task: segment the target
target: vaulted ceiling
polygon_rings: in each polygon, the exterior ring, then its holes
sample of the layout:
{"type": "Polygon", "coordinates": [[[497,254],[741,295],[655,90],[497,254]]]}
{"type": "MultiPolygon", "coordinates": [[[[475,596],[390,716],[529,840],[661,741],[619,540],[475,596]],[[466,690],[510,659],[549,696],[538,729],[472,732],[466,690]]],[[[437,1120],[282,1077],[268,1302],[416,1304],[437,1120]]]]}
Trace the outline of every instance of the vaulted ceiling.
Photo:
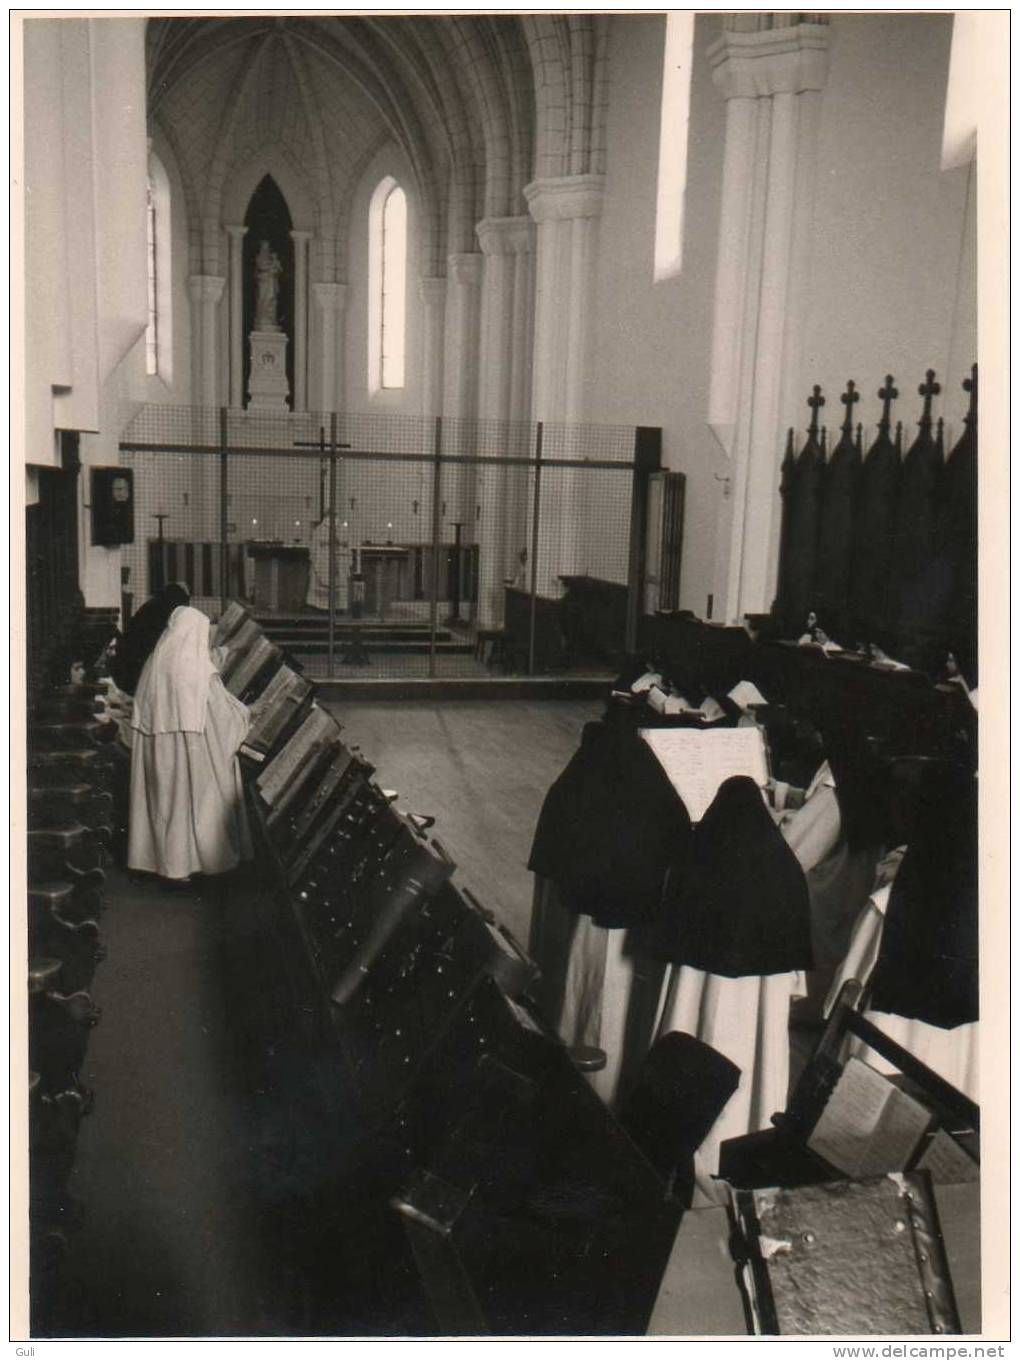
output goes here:
{"type": "Polygon", "coordinates": [[[426,268],[443,273],[447,253],[476,249],[474,225],[483,218],[525,213],[524,187],[534,177],[601,171],[608,20],[603,15],[344,17],[152,18],[147,25],[149,125],[167,139],[184,186],[196,269],[216,270],[223,226],[237,210],[230,197],[263,169],[280,170],[285,194],[306,204],[307,224],[321,244],[324,278],[335,265],[342,276],[349,201],[368,163],[388,143],[400,148],[412,172],[420,205],[426,268]]]}

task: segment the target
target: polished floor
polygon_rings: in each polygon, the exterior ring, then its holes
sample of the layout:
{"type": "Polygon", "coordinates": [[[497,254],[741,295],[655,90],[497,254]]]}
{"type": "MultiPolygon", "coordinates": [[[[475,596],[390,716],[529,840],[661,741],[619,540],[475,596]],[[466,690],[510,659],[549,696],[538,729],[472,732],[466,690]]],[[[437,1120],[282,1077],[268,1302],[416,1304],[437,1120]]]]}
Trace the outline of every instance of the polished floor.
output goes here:
{"type": "Polygon", "coordinates": [[[377,767],[376,779],[383,787],[398,791],[400,808],[437,817],[433,833],[458,865],[457,878],[523,942],[527,941],[533,887],[526,863],[544,794],[577,748],[583,724],[599,716],[605,704],[594,700],[434,701],[328,702],[327,706],[344,727],[345,740],[358,746],[377,767]]]}

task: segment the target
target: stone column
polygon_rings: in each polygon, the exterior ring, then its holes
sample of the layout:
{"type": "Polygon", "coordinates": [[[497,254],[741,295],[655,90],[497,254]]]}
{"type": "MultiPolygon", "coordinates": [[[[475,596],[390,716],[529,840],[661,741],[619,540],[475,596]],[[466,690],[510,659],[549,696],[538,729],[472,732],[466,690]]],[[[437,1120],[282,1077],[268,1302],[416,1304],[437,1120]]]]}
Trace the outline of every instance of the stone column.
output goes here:
{"type": "MultiPolygon", "coordinates": [[[[554,424],[580,422],[584,412],[584,387],[589,367],[591,335],[590,301],[594,291],[599,216],[602,210],[604,176],[588,174],[535,180],[523,190],[537,227],[537,249],[532,409],[535,419],[554,424]]],[[[583,489],[577,473],[561,470],[544,477],[539,551],[538,590],[556,597],[560,592],[559,574],[582,571],[585,540],[583,489]]],[[[557,452],[555,440],[551,440],[547,453],[557,452]]]]}
{"type": "Polygon", "coordinates": [[[316,283],[312,287],[319,308],[320,322],[319,360],[317,367],[319,375],[319,403],[321,410],[327,412],[342,409],[345,389],[345,351],[340,332],[347,301],[348,285],[341,283],[316,283]]]}
{"type": "MultiPolygon", "coordinates": [[[[444,449],[451,454],[468,454],[474,452],[473,422],[478,412],[478,361],[481,281],[483,258],[479,253],[449,254],[445,320],[444,400],[444,449]]],[[[453,465],[444,469],[444,499],[447,504],[447,522],[462,521],[463,542],[473,541],[475,530],[477,467],[453,465]]]]}
{"type": "Polygon", "coordinates": [[[292,230],[290,234],[293,244],[295,270],[294,287],[295,292],[294,321],[294,383],[293,408],[295,412],[308,410],[308,366],[307,351],[308,329],[308,244],[312,234],[308,231],[292,230]]]}
{"type": "Polygon", "coordinates": [[[225,280],[222,276],[193,275],[187,280],[191,307],[192,366],[192,405],[215,407],[218,403],[216,338],[217,334],[217,309],[224,290],[225,280]]]}
{"type": "MultiPolygon", "coordinates": [[[[192,359],[191,376],[192,436],[197,443],[216,443],[219,439],[217,408],[220,402],[217,347],[218,327],[218,308],[226,281],[222,276],[193,275],[188,277],[188,289],[191,306],[191,343],[192,359]]],[[[215,540],[219,534],[219,477],[217,460],[204,457],[188,459],[190,478],[188,510],[180,529],[181,536],[197,540],[215,540]]]]}
{"type": "Polygon", "coordinates": [[[444,321],[447,284],[446,279],[441,277],[424,277],[419,282],[419,295],[423,305],[421,334],[422,338],[422,414],[433,416],[440,414],[443,408],[444,342],[444,321]]]}
{"type": "Polygon", "coordinates": [[[247,227],[240,225],[226,225],[225,230],[229,239],[229,328],[228,332],[229,376],[229,406],[234,409],[241,409],[244,405],[243,382],[243,362],[244,350],[243,323],[243,240],[247,232],[247,227]]]}
{"type": "MultiPolygon", "coordinates": [[[[522,424],[527,420],[531,362],[529,321],[534,297],[530,285],[535,226],[529,217],[486,218],[475,227],[484,258],[481,302],[479,376],[480,447],[483,454],[522,455],[530,445],[522,424]]],[[[526,503],[527,472],[518,467],[479,470],[476,495],[482,511],[478,525],[479,559],[479,625],[490,628],[502,615],[504,578],[511,573],[521,537],[526,531],[521,513],[526,503]]]]}
{"type": "Polygon", "coordinates": [[[798,415],[791,406],[792,387],[800,378],[799,342],[802,326],[818,103],[827,72],[827,26],[823,23],[796,23],[754,31],[727,31],[708,49],[714,80],[728,102],[713,322],[709,423],[730,463],[719,508],[715,589],[717,615],[736,622],[746,613],[768,611],[775,592],[781,508],[779,489],[783,426],[798,415]]]}

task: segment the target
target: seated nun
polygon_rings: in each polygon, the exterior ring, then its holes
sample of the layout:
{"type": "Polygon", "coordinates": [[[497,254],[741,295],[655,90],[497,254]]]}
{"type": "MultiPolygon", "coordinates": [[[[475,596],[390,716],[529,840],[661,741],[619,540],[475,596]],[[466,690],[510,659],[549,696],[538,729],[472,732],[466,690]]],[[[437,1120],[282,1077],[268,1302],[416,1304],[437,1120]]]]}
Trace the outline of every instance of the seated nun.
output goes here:
{"type": "Polygon", "coordinates": [[[177,606],[140,675],[133,708],[128,867],[180,882],[195,874],[213,875],[232,869],[252,854],[236,753],[249,728],[248,709],[225,689],[209,648],[209,618],[196,608],[177,606]]]}
{"type": "MultiPolygon", "coordinates": [[[[859,957],[852,962],[852,974],[870,985],[865,1016],[878,1028],[974,1101],[978,1101],[978,1035],[979,1031],[978,934],[977,780],[966,771],[935,767],[925,774],[909,824],[907,849],[897,865],[894,861],[869,901],[870,916],[860,923],[864,945],[855,937],[859,957]]],[[[861,1044],[859,1055],[883,1073],[890,1068],[880,1056],[861,1044]]],[[[842,977],[851,976],[851,968],[843,968],[842,977]]]]}

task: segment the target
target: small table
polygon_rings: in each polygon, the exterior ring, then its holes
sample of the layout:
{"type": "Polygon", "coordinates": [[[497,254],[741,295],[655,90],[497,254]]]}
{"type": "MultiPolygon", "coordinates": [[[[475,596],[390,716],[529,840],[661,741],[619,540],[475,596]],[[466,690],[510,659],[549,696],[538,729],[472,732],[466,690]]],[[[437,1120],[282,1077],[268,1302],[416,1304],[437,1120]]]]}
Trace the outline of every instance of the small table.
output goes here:
{"type": "Polygon", "coordinates": [[[399,583],[400,566],[408,560],[409,548],[399,545],[383,545],[363,544],[357,549],[362,572],[371,583],[365,608],[371,613],[378,613],[380,620],[385,619],[386,610],[396,594],[399,583]]]}
{"type": "Polygon", "coordinates": [[[309,566],[309,551],[306,546],[269,542],[250,541],[247,545],[247,555],[254,560],[253,604],[259,609],[266,609],[274,613],[284,613],[300,610],[306,598],[309,566]]]}

